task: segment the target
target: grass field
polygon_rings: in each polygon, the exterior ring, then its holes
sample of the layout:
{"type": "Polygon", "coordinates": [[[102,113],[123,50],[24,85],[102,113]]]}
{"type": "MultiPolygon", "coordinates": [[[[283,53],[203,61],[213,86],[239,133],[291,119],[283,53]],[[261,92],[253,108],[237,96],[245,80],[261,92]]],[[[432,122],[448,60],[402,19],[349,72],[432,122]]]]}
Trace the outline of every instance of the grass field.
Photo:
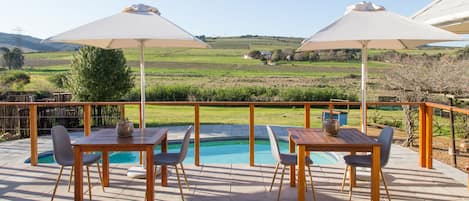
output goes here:
{"type": "MultiPolygon", "coordinates": [[[[361,63],[357,61],[345,62],[278,62],[276,66],[262,65],[259,60],[247,59],[242,58],[250,49],[263,50],[286,49],[296,49],[301,43],[302,38],[268,37],[225,37],[221,38],[207,38],[207,42],[213,47],[209,49],[153,48],[145,48],[146,74],[146,80],[149,86],[156,85],[169,85],[178,84],[205,87],[259,86],[294,87],[305,87],[332,86],[349,89],[358,92],[359,88],[360,70],[361,63]]],[[[57,73],[66,72],[70,69],[69,65],[73,52],[49,52],[45,53],[31,53],[25,54],[25,59],[30,68],[26,67],[24,71],[32,75],[32,82],[24,87],[24,90],[35,91],[62,91],[49,82],[50,77],[57,73]]],[[[369,79],[370,84],[369,95],[371,99],[376,99],[376,96],[384,92],[379,87],[382,77],[393,66],[388,63],[369,61],[369,79]]],[[[125,55],[136,77],[136,88],[140,80],[139,73],[139,51],[135,49],[124,49],[125,55]]],[[[436,54],[440,52],[451,54],[457,50],[453,49],[432,49],[428,48],[424,50],[401,50],[410,54],[436,54]]],[[[386,50],[371,50],[370,55],[381,53],[386,50]]]]}
{"type": "MultiPolygon", "coordinates": [[[[225,37],[221,38],[207,38],[207,43],[211,45],[212,49],[149,48],[145,49],[146,70],[145,70],[147,86],[151,87],[155,85],[187,85],[208,88],[217,88],[241,86],[298,87],[317,87],[332,86],[358,94],[360,90],[360,69],[361,63],[357,61],[345,62],[279,62],[274,66],[264,65],[258,60],[244,59],[243,55],[252,50],[296,49],[301,43],[302,38],[262,37],[225,37]]],[[[55,74],[69,71],[73,52],[48,52],[44,53],[29,53],[24,55],[28,65],[23,71],[31,75],[31,83],[24,86],[21,90],[32,91],[64,91],[56,88],[49,80],[55,74]]],[[[148,125],[157,125],[191,124],[193,120],[193,107],[148,106],[147,111],[148,125]]],[[[256,124],[292,125],[303,126],[303,108],[260,107],[256,109],[256,124]]],[[[241,107],[201,107],[201,122],[208,124],[248,124],[248,109],[241,107]]],[[[390,91],[381,86],[383,75],[394,66],[388,63],[369,61],[369,77],[368,100],[376,100],[379,95],[395,95],[390,91]]],[[[402,111],[369,110],[369,123],[379,116],[380,121],[397,122],[403,119],[402,111]]],[[[139,88],[139,51],[135,49],[124,49],[125,56],[135,75],[135,88],[139,88]]],[[[458,50],[453,48],[423,48],[425,49],[397,50],[401,52],[416,55],[425,53],[431,55],[441,53],[452,55],[458,50]]],[[[313,127],[320,127],[321,123],[320,116],[324,108],[312,108],[311,113],[311,123],[313,127]]],[[[444,118],[435,117],[435,121],[441,125],[437,135],[445,135],[449,134],[448,121],[444,118]]],[[[138,122],[138,108],[134,106],[127,106],[127,114],[129,119],[134,122],[138,122]]],[[[351,110],[349,117],[349,125],[359,126],[359,114],[357,110],[351,110]]],[[[388,50],[370,50],[370,56],[382,53],[388,50]]],[[[0,70],[0,75],[7,72],[0,70]]]]}
{"type": "MultiPolygon", "coordinates": [[[[191,106],[146,106],[146,123],[148,127],[152,127],[174,125],[191,125],[194,121],[194,108],[191,106]]],[[[301,107],[255,107],[255,125],[304,126],[304,109],[301,107]]],[[[201,124],[249,124],[249,107],[200,106],[200,120],[201,124]]],[[[370,107],[368,110],[368,123],[379,125],[387,124],[403,129],[404,112],[399,107],[389,108],[382,107],[374,108],[370,107]]],[[[444,136],[448,137],[450,135],[449,118],[440,117],[436,112],[433,120],[434,130],[434,136],[444,136]]],[[[328,109],[324,107],[312,107],[310,111],[310,119],[311,127],[322,128],[322,112],[328,109]]],[[[336,110],[348,112],[348,126],[356,127],[360,127],[360,109],[352,109],[348,110],[344,108],[336,110]]],[[[137,105],[126,105],[126,118],[138,125],[139,117],[139,110],[137,105]]],[[[456,134],[459,138],[465,133],[456,130],[456,134]]]]}
{"type": "MultiPolygon", "coordinates": [[[[150,126],[175,125],[184,125],[193,124],[194,120],[194,108],[191,106],[146,106],[146,124],[150,126]]],[[[262,125],[266,125],[303,126],[304,116],[304,109],[301,107],[255,107],[255,124],[262,125]]],[[[202,106],[200,109],[200,120],[202,124],[249,124],[249,107],[226,107],[202,106]]],[[[382,118],[390,121],[403,119],[403,112],[398,110],[377,110],[382,118]]],[[[311,127],[322,127],[321,118],[322,112],[328,110],[325,108],[311,108],[311,127]]],[[[126,116],[131,122],[138,123],[139,115],[138,106],[126,106],[126,116]]],[[[348,115],[348,125],[353,126],[359,126],[360,114],[358,109],[351,109],[348,115]]],[[[369,115],[370,123],[373,117],[374,110],[370,110],[369,115]]],[[[340,111],[347,111],[345,108],[340,111]]]]}

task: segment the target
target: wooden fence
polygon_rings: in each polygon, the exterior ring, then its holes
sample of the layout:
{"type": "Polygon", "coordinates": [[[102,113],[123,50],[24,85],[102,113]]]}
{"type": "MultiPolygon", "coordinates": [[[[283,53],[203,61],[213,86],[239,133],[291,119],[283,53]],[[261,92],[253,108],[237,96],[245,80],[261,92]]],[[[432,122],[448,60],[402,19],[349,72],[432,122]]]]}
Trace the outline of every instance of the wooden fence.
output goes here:
{"type": "MultiPolygon", "coordinates": [[[[194,140],[194,162],[196,166],[200,166],[200,106],[242,106],[249,107],[249,139],[250,165],[254,166],[255,162],[254,153],[255,131],[255,110],[256,106],[302,106],[304,109],[304,128],[310,128],[310,112],[311,106],[319,106],[328,107],[330,111],[337,106],[352,106],[359,107],[361,102],[147,102],[146,105],[177,106],[193,106],[194,110],[194,131],[195,135],[194,140]]],[[[125,105],[139,105],[139,102],[49,102],[45,103],[29,102],[0,102],[0,106],[8,106],[29,107],[29,125],[31,145],[31,165],[36,166],[38,162],[38,149],[37,145],[38,129],[38,124],[37,111],[38,107],[71,106],[79,106],[83,107],[83,119],[84,135],[87,136],[91,134],[91,106],[108,105],[119,106],[121,114],[120,118],[125,120],[125,105]]],[[[396,106],[409,105],[419,107],[419,165],[424,168],[433,168],[432,157],[432,140],[433,130],[432,126],[433,116],[433,109],[436,108],[451,111],[458,113],[469,114],[469,110],[446,105],[426,102],[368,102],[366,107],[375,106],[396,106]]],[[[360,117],[360,121],[367,118],[360,117]]],[[[140,126],[142,121],[140,116],[140,126]]]]}

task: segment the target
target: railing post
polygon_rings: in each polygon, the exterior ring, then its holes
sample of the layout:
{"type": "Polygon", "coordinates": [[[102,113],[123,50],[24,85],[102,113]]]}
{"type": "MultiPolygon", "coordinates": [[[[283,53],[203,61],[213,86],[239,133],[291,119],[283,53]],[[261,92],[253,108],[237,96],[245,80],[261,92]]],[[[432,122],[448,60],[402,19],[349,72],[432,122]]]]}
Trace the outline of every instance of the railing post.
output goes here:
{"type": "Polygon", "coordinates": [[[120,110],[120,118],[121,120],[125,120],[126,119],[125,110],[125,105],[121,105],[119,106],[120,110]]]}
{"type": "Polygon", "coordinates": [[[85,136],[89,136],[91,133],[91,105],[89,104],[85,104],[84,107],[84,134],[85,136]]]}
{"type": "Polygon", "coordinates": [[[255,150],[255,134],[254,113],[254,104],[250,103],[252,104],[249,104],[250,111],[249,114],[249,144],[250,162],[250,166],[253,167],[255,163],[254,154],[255,150]]]}
{"type": "Polygon", "coordinates": [[[432,139],[433,131],[432,127],[433,119],[433,108],[429,107],[427,107],[426,110],[426,153],[426,158],[425,160],[426,164],[426,168],[431,169],[432,169],[432,148],[433,150],[432,143],[432,139]]]}
{"type": "Polygon", "coordinates": [[[423,103],[419,105],[419,165],[423,168],[427,167],[426,166],[426,105],[423,103]]]}
{"type": "MultiPolygon", "coordinates": [[[[304,108],[304,128],[310,128],[310,110],[311,104],[309,103],[305,103],[304,108]]],[[[306,154],[309,158],[310,156],[310,152],[308,151],[307,150],[306,154]]]]}
{"type": "Polygon", "coordinates": [[[304,128],[310,128],[310,107],[311,107],[310,103],[305,103],[304,108],[304,128]]]}
{"type": "Polygon", "coordinates": [[[200,106],[199,104],[195,104],[194,107],[194,131],[195,135],[194,140],[194,165],[196,166],[200,166],[200,106]]]}
{"type": "Polygon", "coordinates": [[[38,136],[37,127],[37,105],[29,105],[29,113],[30,139],[31,153],[30,162],[31,166],[36,166],[38,163],[38,153],[37,134],[38,136]]]}

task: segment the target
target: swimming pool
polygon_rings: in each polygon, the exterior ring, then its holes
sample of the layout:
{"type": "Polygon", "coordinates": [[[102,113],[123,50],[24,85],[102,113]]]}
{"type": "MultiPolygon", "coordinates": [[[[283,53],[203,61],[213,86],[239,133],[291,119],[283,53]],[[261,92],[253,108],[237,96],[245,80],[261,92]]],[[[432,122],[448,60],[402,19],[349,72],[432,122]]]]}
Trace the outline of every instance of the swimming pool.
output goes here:
{"type": "MultiPolygon", "coordinates": [[[[225,140],[223,141],[217,141],[201,142],[200,153],[200,162],[203,164],[249,164],[249,144],[248,140],[225,140]]],[[[272,156],[270,148],[270,144],[268,140],[256,140],[255,145],[255,162],[259,164],[274,164],[275,160],[272,156]]],[[[114,152],[109,155],[110,163],[138,163],[139,157],[139,152],[114,152]]],[[[326,152],[312,152],[311,157],[315,164],[333,164],[337,162],[337,158],[334,154],[326,152]]],[[[55,163],[52,152],[40,154],[38,162],[41,163],[55,163]]],[[[194,164],[194,153],[193,144],[191,144],[186,158],[183,163],[194,164]]],[[[168,152],[178,152],[180,149],[180,144],[168,144],[168,152]]],[[[279,144],[282,153],[288,153],[288,143],[280,141],[279,144]]],[[[159,153],[161,148],[157,146],[154,153],[159,153]]]]}

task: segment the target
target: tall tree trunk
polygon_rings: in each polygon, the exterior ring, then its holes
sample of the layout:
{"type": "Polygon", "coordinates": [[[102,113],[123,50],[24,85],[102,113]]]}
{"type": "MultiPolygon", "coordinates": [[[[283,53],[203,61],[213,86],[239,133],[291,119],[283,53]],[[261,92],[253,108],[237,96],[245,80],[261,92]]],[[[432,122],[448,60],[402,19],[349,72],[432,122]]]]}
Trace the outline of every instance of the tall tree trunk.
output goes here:
{"type": "Polygon", "coordinates": [[[406,105],[402,106],[404,113],[405,117],[404,122],[405,120],[405,126],[406,138],[404,142],[403,141],[402,146],[406,147],[410,147],[413,146],[413,142],[415,137],[414,132],[415,121],[413,117],[413,113],[410,106],[409,105],[406,105]]]}

